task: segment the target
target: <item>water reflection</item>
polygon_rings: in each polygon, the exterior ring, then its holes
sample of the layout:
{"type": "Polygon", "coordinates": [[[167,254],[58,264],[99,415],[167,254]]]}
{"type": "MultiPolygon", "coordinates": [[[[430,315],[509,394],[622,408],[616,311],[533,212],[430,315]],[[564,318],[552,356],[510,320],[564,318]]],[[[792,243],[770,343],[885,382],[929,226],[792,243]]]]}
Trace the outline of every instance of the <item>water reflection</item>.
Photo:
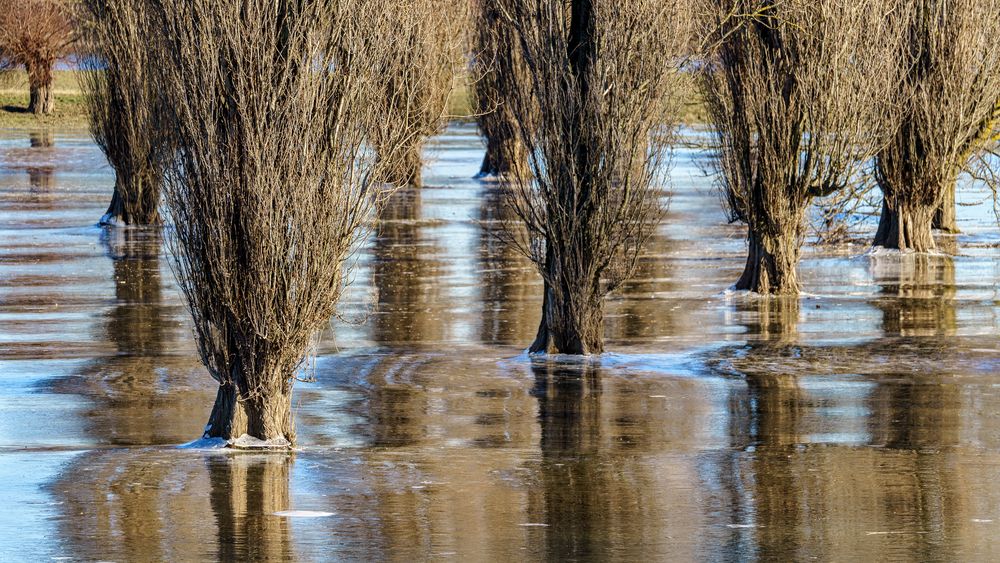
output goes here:
{"type": "Polygon", "coordinates": [[[259,455],[239,454],[210,456],[206,460],[211,486],[210,503],[216,519],[218,539],[217,561],[255,561],[294,560],[294,551],[291,541],[288,519],[276,516],[275,512],[287,510],[289,506],[289,481],[293,455],[276,453],[259,455]]]}
{"type": "Polygon", "coordinates": [[[716,196],[702,179],[677,183],[669,218],[640,262],[636,278],[608,301],[607,327],[613,353],[586,363],[520,356],[537,323],[540,282],[529,263],[494,238],[508,216],[500,204],[503,187],[467,183],[480,157],[472,129],[453,132],[429,177],[446,186],[398,192],[362,257],[356,292],[379,295],[379,306],[366,325],[321,354],[316,383],[297,386],[295,408],[304,448],[293,457],[243,456],[148,447],[196,438],[213,399],[211,382],[198,361],[182,300],[161,256],[159,234],[142,230],[100,231],[91,225],[106,206],[111,173],[85,136],[59,135],[55,146],[30,148],[26,133],[1,138],[5,173],[1,174],[0,323],[0,481],[11,508],[0,520],[19,532],[0,538],[0,558],[42,560],[61,555],[87,560],[342,559],[357,560],[872,560],[991,560],[1000,549],[1000,388],[997,384],[996,228],[992,221],[965,216],[954,257],[846,256],[849,252],[807,248],[801,270],[807,295],[799,301],[731,295],[723,291],[742,267],[744,234],[724,224],[716,196]],[[50,211],[26,204],[25,165],[55,167],[50,211]],[[283,520],[270,515],[286,508],[330,511],[330,518],[283,520]]]}
{"type": "Polygon", "coordinates": [[[659,229],[650,237],[647,247],[647,252],[640,256],[632,277],[611,299],[606,314],[606,334],[610,340],[623,342],[638,341],[661,338],[678,333],[678,326],[686,321],[684,316],[690,312],[679,305],[676,295],[681,287],[675,278],[676,266],[674,260],[664,259],[676,249],[676,243],[667,236],[665,230],[659,229]],[[620,299],[618,295],[629,295],[627,300],[620,299]]]}
{"type": "Polygon", "coordinates": [[[54,136],[51,129],[42,130],[29,132],[29,144],[31,148],[52,148],[54,145],[54,136]]]}
{"type": "Polygon", "coordinates": [[[289,520],[274,514],[289,509],[289,488],[294,456],[287,454],[255,454],[190,453],[176,450],[144,449],[140,450],[100,450],[82,454],[71,462],[61,478],[47,488],[57,500],[60,549],[75,559],[137,561],[192,561],[212,559],[222,561],[296,560],[289,520]]]}
{"type": "Polygon", "coordinates": [[[99,450],[80,454],[64,471],[61,478],[49,486],[60,510],[58,525],[62,552],[84,560],[157,561],[203,560],[214,549],[209,522],[213,512],[209,500],[212,485],[197,465],[173,453],[151,450],[99,450]]]}
{"type": "Polygon", "coordinates": [[[371,319],[374,340],[381,344],[403,344],[424,341],[441,341],[447,328],[443,317],[441,285],[438,281],[442,265],[436,257],[440,252],[431,240],[424,236],[425,225],[421,220],[421,189],[410,187],[396,190],[390,198],[376,228],[371,250],[373,284],[378,290],[376,309],[371,319]]]}
{"type": "Polygon", "coordinates": [[[70,377],[57,379],[47,384],[56,393],[94,396],[101,406],[91,410],[86,418],[85,429],[99,442],[126,445],[173,444],[185,442],[197,436],[198,420],[206,416],[201,398],[209,380],[201,374],[193,361],[179,362],[167,352],[174,344],[176,306],[167,306],[164,301],[160,259],[162,236],[158,228],[104,229],[101,237],[107,256],[111,258],[114,288],[114,301],[101,322],[94,327],[93,342],[109,342],[113,348],[104,356],[96,358],[70,377]]]}
{"type": "Polygon", "coordinates": [[[479,339],[484,344],[526,346],[537,327],[539,314],[531,304],[540,296],[541,288],[540,278],[530,260],[503,240],[509,229],[522,229],[521,223],[511,207],[505,203],[510,196],[508,192],[512,188],[505,183],[488,184],[481,195],[478,220],[481,227],[479,237],[479,263],[482,310],[479,339]]]}
{"type": "Polygon", "coordinates": [[[956,330],[957,316],[954,301],[957,291],[954,258],[943,254],[890,254],[872,256],[872,270],[875,283],[880,287],[880,294],[876,304],[882,312],[882,331],[887,336],[915,337],[920,336],[953,336],[956,330]]]}
{"type": "Polygon", "coordinates": [[[609,470],[602,461],[603,430],[602,409],[602,387],[599,370],[591,365],[567,367],[544,362],[532,363],[536,382],[534,392],[538,400],[538,418],[541,429],[540,511],[544,515],[546,558],[555,559],[571,554],[577,557],[599,560],[608,560],[610,547],[628,545],[620,535],[640,525],[635,514],[621,513],[639,505],[640,495],[630,494],[627,488],[615,486],[614,478],[625,475],[629,468],[621,466],[609,470]],[[628,521],[627,527],[619,527],[628,521]]]}
{"type": "Polygon", "coordinates": [[[52,192],[54,185],[54,177],[55,167],[51,166],[34,166],[25,168],[29,182],[29,191],[35,203],[52,202],[52,192]]]}

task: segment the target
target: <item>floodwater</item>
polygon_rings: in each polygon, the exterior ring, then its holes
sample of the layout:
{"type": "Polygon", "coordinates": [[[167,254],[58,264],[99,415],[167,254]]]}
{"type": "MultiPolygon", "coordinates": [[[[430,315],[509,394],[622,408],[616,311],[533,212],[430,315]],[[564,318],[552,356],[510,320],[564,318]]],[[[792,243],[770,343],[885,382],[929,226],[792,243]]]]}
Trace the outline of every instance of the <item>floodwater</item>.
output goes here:
{"type": "Polygon", "coordinates": [[[526,260],[496,241],[505,216],[499,187],[471,180],[483,151],[472,127],[456,126],[434,141],[424,190],[400,192],[362,253],[339,319],[322,341],[312,383],[297,384],[295,404],[300,448],[292,455],[177,449],[200,434],[214,398],[214,384],[197,362],[188,315],[156,231],[105,232],[94,225],[109,201],[114,176],[84,131],[0,132],[0,494],[0,559],[7,560],[606,560],[992,560],[1000,550],[1000,300],[1000,236],[984,193],[961,192],[960,235],[939,240],[946,253],[921,257],[868,253],[865,245],[807,249],[800,270],[806,296],[793,302],[748,297],[726,291],[742,268],[744,244],[740,227],[727,225],[698,150],[677,151],[670,211],[631,283],[607,301],[607,355],[589,360],[527,358],[522,351],[534,336],[540,308],[540,281],[526,260]]]}

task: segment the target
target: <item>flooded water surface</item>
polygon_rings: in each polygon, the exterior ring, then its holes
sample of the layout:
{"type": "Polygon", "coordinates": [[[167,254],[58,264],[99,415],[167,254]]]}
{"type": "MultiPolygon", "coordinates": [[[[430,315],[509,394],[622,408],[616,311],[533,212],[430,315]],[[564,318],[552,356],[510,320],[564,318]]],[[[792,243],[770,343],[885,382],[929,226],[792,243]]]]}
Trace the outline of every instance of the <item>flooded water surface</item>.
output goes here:
{"type": "Polygon", "coordinates": [[[990,561],[1000,552],[1000,334],[1000,237],[986,193],[961,191],[960,235],[938,239],[944,252],[930,257],[869,252],[866,244],[806,248],[800,270],[805,295],[797,300],[756,298],[727,291],[742,270],[745,247],[742,228],[727,223],[700,150],[683,149],[675,156],[670,210],[630,284],[609,299],[606,315],[607,354],[594,359],[530,358],[523,353],[540,321],[541,283],[529,262],[496,239],[510,215],[501,204],[503,186],[473,181],[483,150],[473,128],[457,125],[431,143],[424,189],[399,191],[360,254],[339,316],[321,342],[313,382],[296,385],[295,408],[300,449],[288,455],[177,448],[200,435],[214,400],[214,384],[198,361],[187,311],[158,231],[137,229],[108,232],[94,226],[108,204],[114,175],[85,131],[0,132],[0,492],[0,557],[4,560],[581,560],[869,560],[990,561]]]}

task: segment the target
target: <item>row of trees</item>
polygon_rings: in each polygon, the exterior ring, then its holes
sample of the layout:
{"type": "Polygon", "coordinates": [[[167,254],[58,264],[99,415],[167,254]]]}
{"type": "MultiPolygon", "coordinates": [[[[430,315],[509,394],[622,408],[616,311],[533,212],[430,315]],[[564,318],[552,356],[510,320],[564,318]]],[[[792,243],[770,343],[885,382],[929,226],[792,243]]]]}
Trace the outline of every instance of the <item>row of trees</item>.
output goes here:
{"type": "Polygon", "coordinates": [[[294,443],[290,390],[317,335],[334,313],[350,266],[347,261],[394,185],[419,184],[421,145],[442,126],[449,92],[463,61],[463,23],[472,8],[474,99],[488,146],[481,173],[502,175],[509,186],[506,204],[524,227],[508,229],[504,240],[533,260],[544,281],[543,312],[532,352],[599,353],[603,350],[603,298],[629,278],[666,205],[665,182],[685,81],[697,76],[711,111],[719,180],[731,217],[748,225],[748,261],[737,288],[772,294],[797,293],[796,269],[810,200],[841,191],[870,171],[886,194],[879,245],[930,250],[932,218],[969,162],[994,140],[1000,108],[1000,0],[630,0],[622,3],[599,0],[414,0],[82,0],[88,14],[81,32],[90,67],[83,73],[95,136],[117,173],[114,199],[103,221],[114,225],[157,222],[162,189],[179,281],[190,304],[202,359],[220,386],[206,435],[231,440],[247,435],[274,447],[294,443]]]}

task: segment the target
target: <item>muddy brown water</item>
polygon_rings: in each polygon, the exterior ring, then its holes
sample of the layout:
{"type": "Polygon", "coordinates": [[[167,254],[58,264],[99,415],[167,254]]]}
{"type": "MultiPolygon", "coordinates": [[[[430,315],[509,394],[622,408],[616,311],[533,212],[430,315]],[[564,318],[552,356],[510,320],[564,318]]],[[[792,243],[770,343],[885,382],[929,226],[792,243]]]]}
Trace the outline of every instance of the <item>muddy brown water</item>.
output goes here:
{"type": "MultiPolygon", "coordinates": [[[[300,450],[288,456],[177,449],[200,434],[214,398],[213,383],[198,363],[186,310],[158,234],[152,230],[103,231],[94,225],[108,203],[113,174],[85,131],[0,132],[0,499],[0,558],[7,560],[671,560],[992,560],[1000,550],[1000,313],[995,281],[1000,277],[1000,237],[988,201],[959,209],[961,235],[938,240],[947,253],[927,257],[869,254],[865,245],[806,249],[800,272],[806,294],[793,302],[753,298],[726,291],[743,267],[742,229],[727,224],[698,150],[677,151],[671,209],[632,282],[607,302],[608,355],[585,361],[524,356],[537,324],[541,283],[525,259],[501,245],[494,236],[505,219],[499,187],[471,180],[483,151],[472,127],[455,126],[433,142],[423,191],[400,191],[360,255],[341,315],[321,341],[313,383],[297,384],[295,401],[300,450]]],[[[977,204],[986,194],[965,189],[959,199],[977,204]]]]}

